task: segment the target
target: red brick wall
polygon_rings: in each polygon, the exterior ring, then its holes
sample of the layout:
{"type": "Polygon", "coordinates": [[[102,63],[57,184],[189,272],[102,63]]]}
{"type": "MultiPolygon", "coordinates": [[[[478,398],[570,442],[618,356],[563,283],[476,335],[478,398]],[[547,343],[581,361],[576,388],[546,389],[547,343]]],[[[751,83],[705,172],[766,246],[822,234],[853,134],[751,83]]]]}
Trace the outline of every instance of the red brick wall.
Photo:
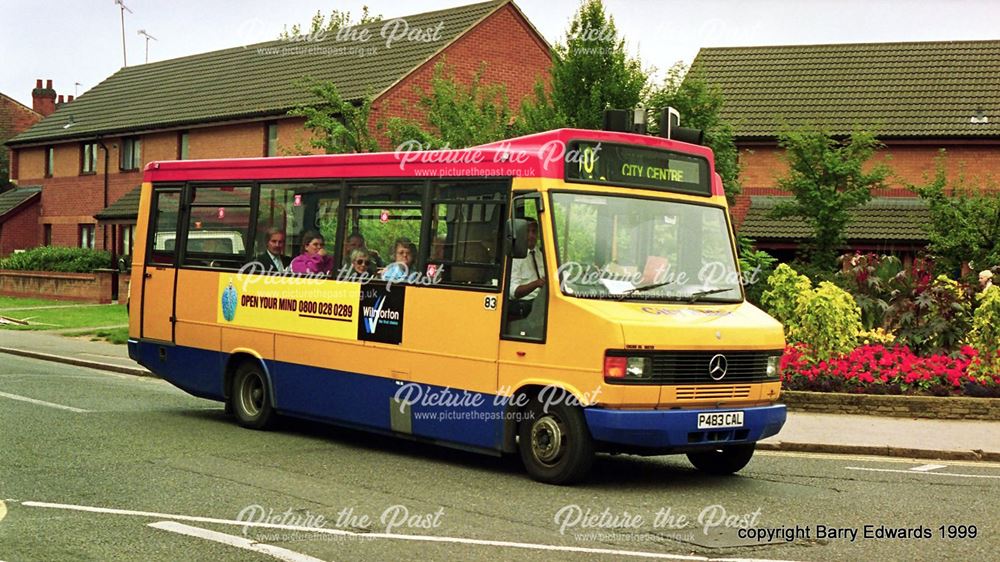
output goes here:
{"type": "Polygon", "coordinates": [[[4,141],[9,138],[26,130],[39,121],[43,117],[29,108],[1,94],[0,95],[0,132],[8,133],[7,138],[0,138],[0,141],[4,141]]]}
{"type": "MultiPolygon", "coordinates": [[[[373,122],[387,121],[393,117],[412,117],[422,92],[429,91],[435,67],[443,59],[457,80],[467,83],[485,62],[483,82],[504,84],[511,109],[517,111],[523,98],[533,93],[534,82],[540,78],[547,80],[551,59],[548,49],[536,36],[514,7],[508,4],[490,16],[451,45],[392,88],[376,101],[373,122]]],[[[376,134],[384,150],[393,148],[384,134],[376,134]]]]}
{"type": "Polygon", "coordinates": [[[0,227],[0,256],[5,256],[11,253],[16,249],[29,248],[40,245],[38,220],[40,208],[40,204],[37,200],[17,211],[4,222],[0,227]]]}
{"type": "MultiPolygon", "coordinates": [[[[887,164],[891,172],[885,189],[874,190],[873,194],[880,197],[903,196],[912,197],[913,193],[905,188],[907,184],[921,185],[927,183],[935,173],[935,161],[941,149],[947,150],[946,171],[950,184],[957,183],[962,176],[967,185],[1000,190],[1000,142],[987,142],[971,140],[964,143],[926,141],[898,142],[889,141],[873,160],[887,164]]],[[[777,179],[787,174],[787,166],[782,157],[782,150],[772,145],[742,145],[739,152],[743,192],[731,210],[735,223],[740,224],[748,209],[751,195],[783,195],[788,194],[776,189],[777,179]]]]}

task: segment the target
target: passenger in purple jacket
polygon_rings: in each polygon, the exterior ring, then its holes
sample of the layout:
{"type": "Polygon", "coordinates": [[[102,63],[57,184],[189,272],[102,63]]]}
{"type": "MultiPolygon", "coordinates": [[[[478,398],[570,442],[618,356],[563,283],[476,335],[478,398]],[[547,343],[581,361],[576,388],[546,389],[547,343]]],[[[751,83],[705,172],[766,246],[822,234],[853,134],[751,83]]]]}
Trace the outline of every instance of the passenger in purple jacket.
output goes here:
{"type": "Polygon", "coordinates": [[[292,260],[290,268],[293,273],[307,273],[329,275],[333,268],[333,257],[327,254],[324,248],[325,244],[325,240],[321,234],[315,231],[307,231],[303,236],[303,253],[292,260]]]}

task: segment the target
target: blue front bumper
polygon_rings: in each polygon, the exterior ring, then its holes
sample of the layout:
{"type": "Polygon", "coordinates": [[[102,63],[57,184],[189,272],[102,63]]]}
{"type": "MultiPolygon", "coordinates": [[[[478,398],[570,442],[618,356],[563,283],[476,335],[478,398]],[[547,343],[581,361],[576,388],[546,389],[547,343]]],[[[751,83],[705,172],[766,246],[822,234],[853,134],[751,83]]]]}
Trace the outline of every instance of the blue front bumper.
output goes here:
{"type": "Polygon", "coordinates": [[[755,442],[778,433],[786,420],[786,407],[781,404],[761,407],[690,410],[616,410],[585,407],[584,412],[592,437],[600,442],[638,448],[664,450],[673,449],[681,450],[730,444],[743,444],[755,442]],[[728,411],[744,411],[743,426],[738,428],[712,429],[698,429],[698,413],[719,413],[728,411]]]}

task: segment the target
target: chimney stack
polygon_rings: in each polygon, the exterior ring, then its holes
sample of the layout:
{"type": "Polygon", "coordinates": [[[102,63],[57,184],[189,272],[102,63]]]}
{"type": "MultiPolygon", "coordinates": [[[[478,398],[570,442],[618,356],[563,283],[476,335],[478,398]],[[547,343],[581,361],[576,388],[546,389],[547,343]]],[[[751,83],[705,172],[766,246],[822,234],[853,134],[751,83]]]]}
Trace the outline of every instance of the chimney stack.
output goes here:
{"type": "Polygon", "coordinates": [[[32,92],[33,106],[33,110],[44,117],[53,113],[56,108],[56,93],[52,86],[52,80],[47,80],[45,88],[42,88],[42,79],[37,79],[35,87],[32,92]]]}
{"type": "Polygon", "coordinates": [[[73,95],[67,95],[66,103],[72,102],[75,98],[75,96],[73,95]]]}
{"type": "Polygon", "coordinates": [[[56,103],[57,107],[65,103],[64,96],[65,95],[59,95],[58,94],[56,103]]]}

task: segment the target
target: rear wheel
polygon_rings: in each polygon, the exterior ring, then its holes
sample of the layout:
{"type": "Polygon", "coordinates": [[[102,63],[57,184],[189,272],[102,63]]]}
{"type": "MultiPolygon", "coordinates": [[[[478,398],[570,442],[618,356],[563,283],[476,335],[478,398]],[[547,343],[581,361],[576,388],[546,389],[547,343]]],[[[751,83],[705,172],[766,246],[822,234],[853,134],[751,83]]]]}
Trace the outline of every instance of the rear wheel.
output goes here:
{"type": "Polygon", "coordinates": [[[687,454],[689,461],[699,470],[706,473],[716,475],[726,475],[734,473],[745,467],[751,459],[755,450],[755,444],[747,445],[734,445],[721,447],[707,451],[687,454]]]}
{"type": "Polygon", "coordinates": [[[534,400],[525,411],[527,419],[521,421],[519,428],[519,450],[522,461],[529,475],[536,480],[557,485],[568,484],[581,480],[589,473],[594,457],[594,446],[581,408],[561,404],[549,406],[546,411],[534,400]]]}
{"type": "Polygon", "coordinates": [[[258,364],[250,362],[245,362],[238,367],[233,378],[233,385],[230,395],[230,403],[232,412],[241,426],[253,429],[265,429],[273,423],[275,415],[272,407],[266,378],[258,364]]]}

